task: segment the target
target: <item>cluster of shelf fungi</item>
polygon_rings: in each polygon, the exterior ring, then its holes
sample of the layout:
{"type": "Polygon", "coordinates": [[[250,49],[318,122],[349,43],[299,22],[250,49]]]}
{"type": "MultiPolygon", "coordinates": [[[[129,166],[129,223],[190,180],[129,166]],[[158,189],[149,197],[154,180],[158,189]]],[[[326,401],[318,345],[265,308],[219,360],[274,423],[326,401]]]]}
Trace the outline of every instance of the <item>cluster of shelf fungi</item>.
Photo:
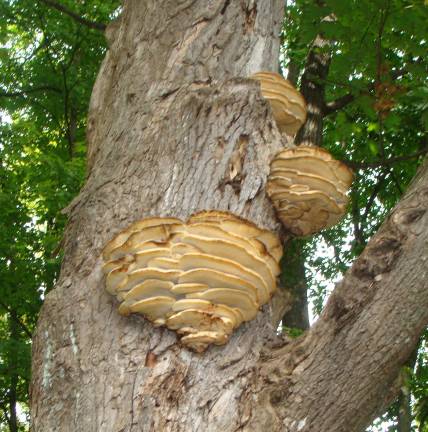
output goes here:
{"type": "MultiPolygon", "coordinates": [[[[210,344],[219,345],[226,344],[234,329],[242,323],[254,319],[261,306],[267,303],[275,293],[282,247],[277,235],[231,213],[213,210],[196,213],[186,221],[171,217],[151,217],[136,222],[121,232],[106,245],[103,251],[103,271],[106,275],[106,290],[120,301],[119,313],[126,316],[135,313],[141,314],[156,326],[164,326],[179,333],[183,345],[197,352],[203,352],[210,344]]],[[[266,192],[272,201],[280,220],[289,232],[298,236],[310,235],[338,222],[345,213],[348,200],[346,193],[352,181],[352,172],[323,149],[307,146],[283,149],[272,159],[266,192]]],[[[292,85],[278,74],[270,72],[260,72],[251,77],[260,83],[261,94],[268,101],[279,131],[293,137],[306,119],[306,107],[304,99],[292,85]]]]}
{"type": "Polygon", "coordinates": [[[276,279],[280,271],[279,263],[282,253],[282,247],[276,235],[230,213],[214,211],[196,213],[186,222],[173,218],[153,217],[136,222],[107,244],[103,253],[107,291],[120,300],[119,313],[126,315],[133,313],[141,313],[156,326],[165,326],[183,336],[180,342],[197,352],[202,352],[210,344],[220,345],[225,344],[233,330],[243,322],[253,319],[261,306],[269,301],[276,288],[276,279]]]}

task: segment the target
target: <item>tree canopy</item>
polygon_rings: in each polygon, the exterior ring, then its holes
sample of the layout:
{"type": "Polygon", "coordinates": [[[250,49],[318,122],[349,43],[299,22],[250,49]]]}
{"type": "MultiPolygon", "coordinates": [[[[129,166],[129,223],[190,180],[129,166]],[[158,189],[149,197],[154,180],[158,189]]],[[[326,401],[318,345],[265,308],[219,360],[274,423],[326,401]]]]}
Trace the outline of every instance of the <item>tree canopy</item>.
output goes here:
{"type": "MultiPolygon", "coordinates": [[[[2,0],[0,4],[0,68],[3,79],[0,85],[0,201],[0,359],[0,430],[28,430],[27,404],[30,369],[31,337],[44,296],[55,284],[61,261],[61,237],[66,220],[61,212],[78,192],[85,178],[85,137],[86,117],[91,90],[107,45],[102,30],[118,13],[119,1],[90,0],[80,3],[68,1],[39,0],[35,2],[2,0]]],[[[427,29],[428,7],[422,0],[328,1],[299,0],[286,5],[282,37],[281,56],[282,70],[309,98],[313,88],[321,98],[315,99],[313,115],[322,133],[318,142],[355,170],[355,178],[348,216],[339,225],[311,238],[296,240],[288,246],[287,269],[293,261],[293,250],[304,265],[310,301],[315,315],[320,312],[333,282],[339,278],[359,254],[409,184],[428,149],[427,29]]],[[[418,350],[404,371],[406,390],[372,430],[384,430],[380,424],[388,423],[391,430],[403,431],[404,418],[398,411],[407,408],[413,431],[428,431],[428,334],[424,333],[418,350]]],[[[288,269],[282,276],[283,283],[291,288],[298,282],[288,269]]],[[[312,130],[303,130],[296,139],[301,141],[310,140],[312,130]]],[[[287,329],[292,333],[299,333],[299,329],[287,329]]]]}

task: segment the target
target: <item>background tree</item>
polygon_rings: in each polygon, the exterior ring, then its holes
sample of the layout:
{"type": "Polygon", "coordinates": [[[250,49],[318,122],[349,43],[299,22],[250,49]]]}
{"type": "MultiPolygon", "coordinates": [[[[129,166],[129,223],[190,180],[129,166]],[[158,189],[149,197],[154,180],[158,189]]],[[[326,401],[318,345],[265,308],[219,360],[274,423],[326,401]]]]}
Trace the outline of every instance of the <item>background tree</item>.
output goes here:
{"type": "MultiPolygon", "coordinates": [[[[77,9],[75,3],[45,1],[35,4],[23,1],[16,4],[3,1],[1,8],[6,19],[2,24],[3,54],[1,66],[6,77],[2,87],[1,108],[11,116],[12,123],[2,125],[2,186],[4,233],[1,249],[2,261],[1,286],[4,303],[4,335],[10,342],[2,343],[2,358],[7,372],[1,384],[4,421],[14,431],[15,401],[25,401],[28,378],[28,360],[20,362],[18,371],[15,360],[19,348],[19,359],[28,358],[28,335],[32,332],[42,296],[53,286],[57,276],[59,241],[64,219],[59,212],[77,191],[83,178],[84,130],[87,98],[103,51],[103,39],[100,32],[116,7],[115,3],[86,2],[84,7],[77,9]]],[[[345,270],[379,225],[383,217],[398,199],[414,172],[418,156],[424,152],[426,108],[426,90],[421,82],[425,75],[423,35],[426,11],[421,3],[397,2],[393,5],[359,2],[346,9],[340,3],[328,2],[321,6],[307,1],[288,6],[283,40],[289,69],[297,78],[306,72],[300,83],[304,87],[316,83],[325,90],[321,102],[329,104],[314,131],[325,139],[322,144],[355,166],[364,168],[353,195],[353,220],[347,219],[343,225],[322,234],[326,247],[333,246],[335,256],[319,257],[320,236],[304,244],[302,254],[296,253],[296,247],[288,247],[289,257],[298,261],[295,271],[302,281],[302,263],[306,260],[306,273],[315,267],[329,281],[345,270]],[[405,88],[393,93],[393,108],[388,94],[389,109],[384,119],[385,103],[374,110],[375,102],[384,99],[384,90],[375,88],[377,64],[373,54],[379,46],[379,29],[384,19],[380,45],[383,56],[394,59],[390,71],[401,71],[397,77],[405,88]],[[318,34],[330,42],[317,54],[331,58],[326,76],[311,76],[308,71],[314,51],[308,57],[308,47],[318,34]],[[385,154],[373,150],[380,142],[387,143],[385,154]],[[364,49],[354,52],[357,38],[364,49]],[[356,240],[349,250],[350,232],[356,240]],[[328,21],[324,18],[333,15],[338,19],[328,21]],[[351,73],[352,57],[357,64],[351,73]],[[399,7],[407,11],[405,20],[399,7]],[[395,126],[390,120],[395,114],[395,126]],[[366,48],[373,43],[374,50],[366,48]],[[318,132],[324,126],[324,135],[318,132]]],[[[407,380],[414,388],[422,431],[426,396],[426,361],[422,350],[417,362],[417,373],[407,380]]],[[[313,297],[319,310],[326,297],[326,287],[309,281],[313,297]]],[[[283,280],[290,286],[292,267],[288,259],[283,280]]],[[[304,300],[297,312],[305,309],[304,300]]],[[[249,22],[254,11],[249,9],[249,22]]]]}

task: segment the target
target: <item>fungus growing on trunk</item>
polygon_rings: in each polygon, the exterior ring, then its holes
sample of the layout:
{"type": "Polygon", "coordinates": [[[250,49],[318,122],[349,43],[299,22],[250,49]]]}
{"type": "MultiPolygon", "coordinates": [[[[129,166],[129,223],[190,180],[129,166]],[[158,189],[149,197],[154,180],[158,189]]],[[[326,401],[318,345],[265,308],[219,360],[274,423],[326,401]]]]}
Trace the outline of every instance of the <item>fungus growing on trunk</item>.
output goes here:
{"type": "Polygon", "coordinates": [[[283,150],[277,154],[271,163],[271,168],[267,186],[267,192],[273,203],[280,219],[286,228],[292,233],[299,236],[304,236],[312,234],[337,223],[345,213],[348,201],[346,193],[350,186],[353,178],[352,172],[346,165],[336,160],[326,151],[320,148],[307,146],[299,146],[299,147],[283,150]]]}
{"type": "Polygon", "coordinates": [[[258,72],[250,77],[259,81],[263,97],[269,101],[276,122],[279,130],[287,135],[294,136],[306,120],[307,113],[305,100],[301,94],[293,86],[289,81],[283,78],[280,74],[272,72],[258,72]]]}
{"type": "Polygon", "coordinates": [[[282,247],[276,235],[230,213],[217,211],[203,211],[191,216],[186,223],[174,218],[148,218],[135,223],[120,233],[107,244],[103,251],[104,264],[103,271],[106,275],[106,290],[120,301],[119,313],[126,316],[132,313],[139,313],[157,326],[163,325],[183,336],[181,340],[182,344],[198,352],[204,351],[209,344],[221,345],[226,343],[231,333],[243,322],[253,319],[262,305],[268,302],[275,292],[282,247]]]}

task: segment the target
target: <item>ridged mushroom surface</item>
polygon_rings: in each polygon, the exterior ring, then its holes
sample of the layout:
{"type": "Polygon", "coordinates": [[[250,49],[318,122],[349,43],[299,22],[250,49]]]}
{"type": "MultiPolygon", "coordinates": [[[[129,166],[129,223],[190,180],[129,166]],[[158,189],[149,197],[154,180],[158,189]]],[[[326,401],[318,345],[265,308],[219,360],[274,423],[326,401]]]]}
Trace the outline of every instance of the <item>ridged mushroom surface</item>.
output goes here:
{"type": "Polygon", "coordinates": [[[281,132],[291,136],[295,135],[305,121],[307,113],[306,104],[305,100],[298,90],[296,90],[290,82],[277,73],[271,72],[259,72],[249,77],[260,82],[262,96],[269,101],[276,122],[278,127],[281,132]]]}
{"type": "Polygon", "coordinates": [[[106,290],[120,301],[119,313],[126,316],[137,312],[157,326],[165,326],[181,335],[182,344],[197,352],[202,352],[211,344],[222,345],[227,342],[231,333],[243,322],[253,319],[261,306],[270,300],[276,289],[276,280],[279,273],[279,261],[282,255],[282,247],[278,238],[275,234],[228,212],[214,211],[202,211],[191,216],[187,222],[174,218],[151,217],[137,222],[121,232],[104,247],[103,253],[106,290]]]}
{"type": "Polygon", "coordinates": [[[336,160],[325,150],[317,147],[301,146],[294,148],[286,149],[278,153],[272,161],[267,186],[267,192],[273,203],[280,219],[286,228],[295,235],[302,236],[313,234],[325,228],[331,227],[339,221],[345,213],[348,202],[347,192],[352,182],[353,173],[345,164],[336,160]]]}

